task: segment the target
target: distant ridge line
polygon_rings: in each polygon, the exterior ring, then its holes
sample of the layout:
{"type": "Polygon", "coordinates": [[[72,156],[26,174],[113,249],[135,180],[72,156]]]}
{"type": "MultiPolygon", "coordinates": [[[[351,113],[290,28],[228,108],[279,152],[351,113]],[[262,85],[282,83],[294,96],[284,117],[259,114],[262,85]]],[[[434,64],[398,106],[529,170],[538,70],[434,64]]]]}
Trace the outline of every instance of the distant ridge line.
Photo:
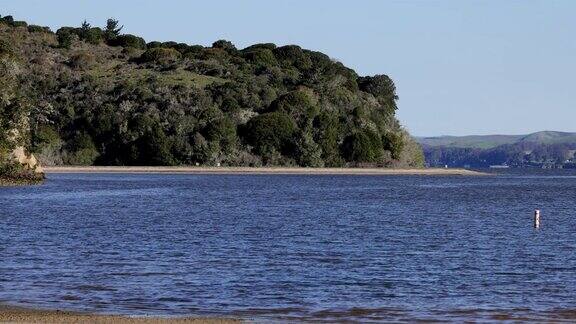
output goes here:
{"type": "Polygon", "coordinates": [[[456,136],[447,136],[417,137],[415,138],[417,142],[424,146],[437,147],[473,148],[488,149],[507,144],[525,143],[527,142],[539,144],[551,144],[576,143],[576,132],[548,131],[542,131],[523,135],[478,135],[456,136]]]}

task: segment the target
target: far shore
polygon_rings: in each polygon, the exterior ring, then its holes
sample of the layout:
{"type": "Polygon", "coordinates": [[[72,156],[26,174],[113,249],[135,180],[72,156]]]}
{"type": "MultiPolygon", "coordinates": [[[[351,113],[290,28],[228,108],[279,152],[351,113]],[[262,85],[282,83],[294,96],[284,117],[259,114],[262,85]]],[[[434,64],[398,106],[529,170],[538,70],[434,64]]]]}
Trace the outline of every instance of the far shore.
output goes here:
{"type": "Polygon", "coordinates": [[[242,320],[231,318],[216,318],[184,317],[155,317],[145,316],[139,317],[115,315],[102,315],[69,311],[33,309],[0,305],[0,322],[17,323],[101,323],[124,324],[159,324],[170,323],[217,324],[240,323],[242,320]]]}
{"type": "Polygon", "coordinates": [[[464,169],[436,168],[408,169],[378,168],[315,168],[283,167],[198,167],[130,166],[56,166],[52,167],[43,167],[46,174],[63,173],[160,173],[175,174],[179,173],[186,174],[260,174],[297,175],[416,175],[439,176],[473,176],[486,175],[486,173],[464,169]]]}

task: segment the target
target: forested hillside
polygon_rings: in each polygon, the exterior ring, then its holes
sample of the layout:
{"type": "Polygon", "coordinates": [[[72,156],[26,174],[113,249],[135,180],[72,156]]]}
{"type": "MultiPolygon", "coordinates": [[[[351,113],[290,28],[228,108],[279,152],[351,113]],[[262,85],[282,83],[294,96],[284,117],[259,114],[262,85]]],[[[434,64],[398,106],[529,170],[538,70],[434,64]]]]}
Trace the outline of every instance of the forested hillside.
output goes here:
{"type": "Polygon", "coordinates": [[[54,32],[47,28],[28,24],[6,16],[0,18],[0,54],[2,65],[0,116],[1,130],[0,141],[5,155],[10,142],[2,139],[13,129],[20,129],[22,142],[46,165],[216,165],[247,166],[275,165],[320,167],[327,166],[359,166],[366,165],[419,167],[423,165],[423,153],[395,117],[397,96],[394,82],[386,75],[362,76],[322,53],[303,49],[294,45],[282,46],[266,43],[238,49],[230,41],[218,40],[210,47],[172,42],[147,42],[138,36],[123,34],[121,24],[110,18],[102,29],[85,22],[80,27],[63,27],[54,32]]]}
{"type": "Polygon", "coordinates": [[[475,136],[417,138],[424,150],[427,164],[431,166],[442,166],[461,167],[465,166],[476,167],[487,167],[493,165],[506,165],[514,167],[571,168],[576,168],[576,133],[545,131],[524,135],[497,135],[475,136]]]}

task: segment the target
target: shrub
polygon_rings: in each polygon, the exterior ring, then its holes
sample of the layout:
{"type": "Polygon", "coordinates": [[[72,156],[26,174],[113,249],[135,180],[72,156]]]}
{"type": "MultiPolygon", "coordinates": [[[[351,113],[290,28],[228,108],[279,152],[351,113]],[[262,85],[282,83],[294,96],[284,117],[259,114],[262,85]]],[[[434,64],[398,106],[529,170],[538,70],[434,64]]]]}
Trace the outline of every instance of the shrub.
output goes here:
{"type": "Polygon", "coordinates": [[[63,27],[59,29],[58,30],[56,34],[57,34],[58,46],[61,48],[69,49],[71,46],[73,39],[73,29],[69,27],[63,27]]]}
{"type": "Polygon", "coordinates": [[[136,141],[136,147],[138,148],[139,156],[135,164],[146,165],[174,165],[175,163],[171,150],[171,144],[168,138],[158,123],[154,123],[151,128],[145,132],[143,136],[136,141]]]}
{"type": "Polygon", "coordinates": [[[260,115],[253,118],[245,125],[244,136],[247,142],[254,147],[257,154],[264,155],[272,153],[275,151],[281,152],[285,152],[291,148],[293,136],[297,129],[295,123],[291,117],[285,113],[281,112],[273,112],[260,115]]]}
{"type": "Polygon", "coordinates": [[[14,27],[26,27],[29,25],[24,21],[14,21],[11,25],[14,27]]]}
{"type": "Polygon", "coordinates": [[[295,120],[301,128],[305,128],[307,126],[311,126],[312,121],[319,111],[314,95],[311,90],[305,88],[293,91],[281,96],[273,102],[270,107],[270,111],[281,111],[291,116],[295,120]]]}
{"type": "Polygon", "coordinates": [[[68,142],[67,146],[68,154],[65,162],[72,165],[92,165],[96,159],[100,155],[90,136],[84,133],[81,133],[68,142]]]}
{"type": "Polygon", "coordinates": [[[397,108],[396,101],[399,98],[396,94],[396,88],[394,84],[393,80],[386,75],[375,75],[377,76],[370,77],[370,76],[358,78],[358,85],[360,90],[371,94],[379,100],[383,105],[387,106],[389,113],[393,113],[397,108]]]}
{"type": "Polygon", "coordinates": [[[150,49],[155,48],[162,47],[162,43],[157,41],[154,41],[147,43],[147,48],[150,49]]]}
{"type": "Polygon", "coordinates": [[[83,40],[91,44],[97,45],[101,43],[104,37],[104,33],[100,28],[96,27],[92,28],[90,28],[85,34],[83,40]]]}
{"type": "Polygon", "coordinates": [[[5,57],[12,57],[15,55],[13,47],[6,41],[2,39],[0,39],[0,58],[5,57]]]}
{"type": "Polygon", "coordinates": [[[166,41],[168,42],[163,42],[161,47],[167,48],[171,48],[175,47],[178,43],[173,41],[166,41]]]}
{"type": "Polygon", "coordinates": [[[374,132],[367,130],[362,130],[354,133],[345,138],[342,148],[342,153],[347,161],[362,162],[377,162],[383,156],[382,141],[374,132]]]}
{"type": "Polygon", "coordinates": [[[293,45],[288,45],[280,47],[273,50],[274,54],[279,61],[286,65],[291,65],[295,67],[300,70],[304,70],[308,69],[312,66],[312,62],[309,56],[305,54],[303,50],[299,46],[293,45]]]}
{"type": "Polygon", "coordinates": [[[120,35],[108,41],[108,44],[112,46],[118,46],[126,48],[146,49],[146,43],[144,39],[130,34],[123,34],[125,35],[120,35]]]}
{"type": "Polygon", "coordinates": [[[73,55],[68,62],[71,67],[75,69],[85,70],[90,68],[95,64],[96,60],[93,54],[90,53],[85,51],[83,51],[73,55]]]}
{"type": "Polygon", "coordinates": [[[261,43],[259,44],[255,44],[250,46],[243,49],[242,52],[246,52],[257,49],[264,49],[273,50],[278,47],[273,43],[261,43]]]}
{"type": "Polygon", "coordinates": [[[144,63],[150,62],[154,62],[160,64],[166,64],[175,61],[179,60],[182,56],[182,54],[176,50],[171,48],[153,48],[145,51],[141,56],[139,60],[144,63]]]}
{"type": "Polygon", "coordinates": [[[184,53],[189,49],[189,45],[185,43],[179,43],[171,47],[172,48],[180,52],[180,53],[184,53]]]}
{"type": "Polygon", "coordinates": [[[404,146],[404,140],[402,135],[397,133],[389,132],[383,138],[383,143],[384,149],[390,151],[392,158],[396,160],[400,159],[404,146]]]}
{"type": "Polygon", "coordinates": [[[202,52],[204,49],[204,47],[200,45],[191,45],[193,46],[189,46],[187,50],[183,53],[183,57],[188,58],[194,59],[198,57],[202,52]]]}
{"type": "Polygon", "coordinates": [[[278,63],[274,55],[270,49],[260,48],[256,48],[243,53],[243,57],[249,62],[256,65],[263,66],[267,67],[276,66],[278,63]]]}
{"type": "Polygon", "coordinates": [[[340,130],[340,125],[337,116],[327,111],[324,111],[314,119],[314,128],[316,132],[314,138],[315,141],[319,144],[322,151],[322,157],[326,164],[326,166],[333,167],[337,167],[342,166],[342,159],[340,156],[338,145],[340,130]]]}
{"type": "Polygon", "coordinates": [[[34,33],[51,33],[51,31],[49,27],[45,27],[36,25],[29,25],[27,29],[28,29],[29,32],[34,33]]]}
{"type": "Polygon", "coordinates": [[[207,126],[204,131],[206,139],[210,141],[216,141],[220,143],[221,147],[225,149],[229,149],[235,144],[237,136],[236,127],[234,123],[231,119],[227,117],[223,117],[210,122],[207,126]]]}
{"type": "Polygon", "coordinates": [[[228,52],[220,48],[204,48],[201,52],[197,54],[197,57],[202,60],[209,60],[213,59],[217,61],[224,61],[226,57],[227,57],[229,56],[228,52]]]}
{"type": "Polygon", "coordinates": [[[14,20],[12,16],[10,15],[6,16],[5,16],[0,19],[0,21],[9,25],[12,25],[14,22],[14,20]]]}
{"type": "Polygon", "coordinates": [[[232,42],[225,40],[219,40],[215,42],[212,45],[213,48],[219,48],[224,50],[229,53],[233,53],[237,51],[236,47],[235,46],[232,42]]]}

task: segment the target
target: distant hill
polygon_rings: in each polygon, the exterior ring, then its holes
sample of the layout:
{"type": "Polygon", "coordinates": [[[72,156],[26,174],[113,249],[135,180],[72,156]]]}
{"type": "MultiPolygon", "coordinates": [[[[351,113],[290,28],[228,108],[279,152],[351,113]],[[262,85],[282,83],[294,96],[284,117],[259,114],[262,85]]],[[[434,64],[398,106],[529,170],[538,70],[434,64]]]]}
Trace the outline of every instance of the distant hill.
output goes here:
{"type": "Polygon", "coordinates": [[[492,165],[506,165],[520,167],[576,167],[574,156],[576,152],[576,133],[551,131],[542,131],[526,135],[485,135],[463,136],[420,137],[415,140],[422,145],[425,155],[426,163],[431,166],[472,167],[486,167],[492,165]]]}
{"type": "Polygon", "coordinates": [[[576,133],[567,132],[545,131],[534,133],[522,137],[519,141],[522,142],[528,142],[542,144],[557,144],[576,143],[576,133]]]}
{"type": "Polygon", "coordinates": [[[416,141],[423,145],[435,147],[439,146],[463,148],[483,148],[485,149],[495,147],[500,145],[513,143],[525,136],[521,135],[471,135],[469,136],[450,136],[428,137],[420,137],[416,138],[416,141]]]}
{"type": "Polygon", "coordinates": [[[576,143],[576,133],[551,131],[543,131],[525,135],[480,135],[458,136],[421,137],[417,137],[416,140],[420,144],[433,147],[443,146],[443,147],[466,148],[473,148],[488,149],[507,144],[513,144],[522,142],[526,142],[538,144],[549,144],[576,143]]]}

